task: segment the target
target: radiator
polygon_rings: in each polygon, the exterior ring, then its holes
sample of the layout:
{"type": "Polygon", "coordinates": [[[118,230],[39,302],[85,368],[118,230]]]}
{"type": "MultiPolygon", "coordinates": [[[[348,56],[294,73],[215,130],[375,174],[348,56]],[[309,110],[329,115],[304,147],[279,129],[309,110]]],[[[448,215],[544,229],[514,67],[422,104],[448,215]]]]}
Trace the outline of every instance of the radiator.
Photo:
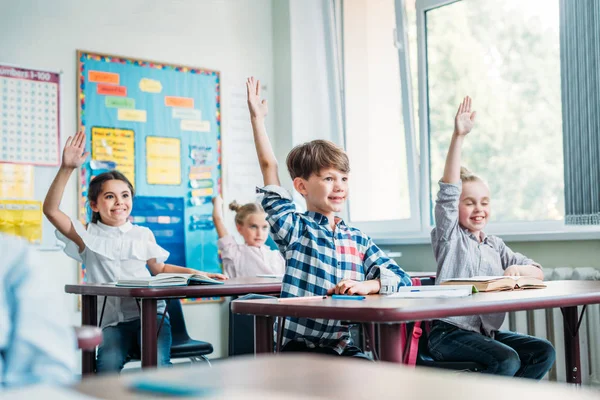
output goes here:
{"type": "MultiPolygon", "coordinates": [[[[548,339],[555,347],[557,356],[556,363],[545,379],[561,382],[565,382],[565,366],[563,321],[560,309],[547,309],[509,313],[505,328],[527,334],[548,339]]],[[[579,330],[582,385],[600,386],[600,305],[588,305],[579,330]]],[[[600,280],[600,270],[592,268],[558,268],[545,271],[545,280],[600,280]]],[[[580,313],[582,307],[578,307],[580,313]]]]}

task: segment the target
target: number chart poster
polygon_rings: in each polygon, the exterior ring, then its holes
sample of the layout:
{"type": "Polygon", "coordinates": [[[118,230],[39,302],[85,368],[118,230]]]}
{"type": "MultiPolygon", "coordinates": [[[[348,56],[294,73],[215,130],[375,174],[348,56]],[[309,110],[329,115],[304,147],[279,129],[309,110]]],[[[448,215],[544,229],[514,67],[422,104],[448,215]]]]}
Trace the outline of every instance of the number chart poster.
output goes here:
{"type": "Polygon", "coordinates": [[[221,192],[220,74],[215,71],[78,51],[78,114],[80,126],[86,133],[86,149],[92,154],[79,172],[79,219],[88,222],[91,211],[87,202],[87,190],[89,182],[95,175],[113,169],[119,170],[133,183],[136,194],[131,219],[134,224],[151,227],[159,244],[179,252],[168,259],[188,267],[211,272],[222,271],[217,246],[217,236],[212,219],[212,197],[221,192]],[[140,204],[136,207],[136,199],[139,195],[140,204]]]}
{"type": "Polygon", "coordinates": [[[16,67],[0,64],[0,162],[46,166],[54,166],[59,165],[59,145],[60,141],[59,118],[59,96],[60,74],[16,67]]]}

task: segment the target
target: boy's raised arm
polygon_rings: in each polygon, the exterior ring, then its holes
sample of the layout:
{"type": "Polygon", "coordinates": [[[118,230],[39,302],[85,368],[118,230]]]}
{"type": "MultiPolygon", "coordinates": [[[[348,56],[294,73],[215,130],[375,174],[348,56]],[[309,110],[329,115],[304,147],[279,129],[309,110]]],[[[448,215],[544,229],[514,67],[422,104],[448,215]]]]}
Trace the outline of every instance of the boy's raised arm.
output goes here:
{"type": "Polygon", "coordinates": [[[275,185],[279,186],[280,182],[278,176],[278,164],[269,139],[267,135],[265,124],[265,118],[268,112],[267,100],[260,100],[260,81],[251,77],[246,81],[247,91],[247,100],[250,113],[254,139],[258,158],[263,177],[264,185],[275,185]]]}
{"type": "Polygon", "coordinates": [[[458,109],[455,119],[455,126],[448,152],[445,165],[444,174],[442,180],[445,183],[458,183],[460,179],[461,159],[462,141],[463,143],[464,138],[471,130],[474,124],[476,113],[471,111],[471,98],[467,96],[463,100],[458,109]]]}

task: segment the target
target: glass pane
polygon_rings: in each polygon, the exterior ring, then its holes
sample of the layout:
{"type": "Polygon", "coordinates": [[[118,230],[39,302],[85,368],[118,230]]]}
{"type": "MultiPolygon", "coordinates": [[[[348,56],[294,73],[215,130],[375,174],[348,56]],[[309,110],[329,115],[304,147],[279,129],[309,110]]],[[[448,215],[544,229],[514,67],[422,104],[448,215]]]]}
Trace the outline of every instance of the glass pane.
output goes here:
{"type": "Polygon", "coordinates": [[[463,164],[488,181],[492,194],[492,215],[495,221],[556,220],[564,218],[562,136],[559,41],[559,0],[499,0],[493,1],[465,0],[426,12],[431,179],[432,197],[436,196],[453,127],[455,113],[463,96],[471,95],[477,115],[475,127],[465,141],[463,149],[463,164]]]}
{"type": "Polygon", "coordinates": [[[343,14],[346,139],[346,147],[351,164],[349,213],[351,221],[378,221],[404,219],[410,218],[410,209],[404,128],[402,114],[398,52],[394,44],[395,14],[394,0],[345,0],[343,7],[343,14]]]}

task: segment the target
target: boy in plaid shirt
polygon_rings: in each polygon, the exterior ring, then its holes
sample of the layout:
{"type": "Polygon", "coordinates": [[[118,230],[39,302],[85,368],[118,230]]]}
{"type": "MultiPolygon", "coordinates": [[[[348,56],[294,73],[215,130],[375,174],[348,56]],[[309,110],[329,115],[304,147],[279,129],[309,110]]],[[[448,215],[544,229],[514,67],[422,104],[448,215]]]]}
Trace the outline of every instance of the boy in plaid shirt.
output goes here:
{"type": "MultiPolygon", "coordinates": [[[[283,281],[281,297],[320,296],[328,294],[364,295],[378,293],[392,294],[400,286],[409,286],[411,282],[409,276],[377,247],[369,237],[356,228],[350,227],[334,214],[341,211],[348,194],[349,161],[344,151],[329,141],[317,140],[294,147],[287,158],[287,164],[295,189],[305,198],[308,212],[302,214],[297,212],[289,193],[282,188],[278,177],[277,162],[267,135],[264,120],[268,110],[266,100],[260,100],[260,82],[250,77],[247,81],[248,101],[256,148],[265,187],[257,190],[265,195],[262,203],[275,240],[286,261],[286,271],[283,281]]],[[[360,357],[365,357],[360,348],[354,346],[349,333],[349,327],[336,320],[297,318],[286,318],[283,333],[283,351],[297,351],[360,357]]]]}

